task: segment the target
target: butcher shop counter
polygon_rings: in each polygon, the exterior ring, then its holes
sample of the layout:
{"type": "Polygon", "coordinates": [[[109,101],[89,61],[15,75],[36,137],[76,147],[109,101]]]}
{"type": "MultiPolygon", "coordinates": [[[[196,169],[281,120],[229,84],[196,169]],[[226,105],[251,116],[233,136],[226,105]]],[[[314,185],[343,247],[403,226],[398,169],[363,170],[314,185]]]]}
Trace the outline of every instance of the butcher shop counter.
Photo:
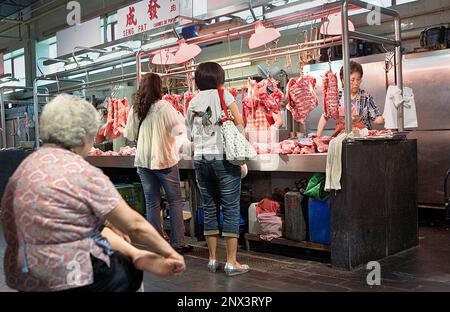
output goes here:
{"type": "MultiPolygon", "coordinates": [[[[250,171],[281,172],[325,172],[327,154],[288,155],[268,154],[258,155],[257,159],[248,162],[248,167],[250,171]]],[[[91,156],[86,159],[91,164],[100,168],[134,168],[134,156],[91,156]]],[[[193,160],[181,160],[178,165],[180,170],[194,170],[193,160]]]]}
{"type": "MultiPolygon", "coordinates": [[[[331,266],[349,270],[373,261],[392,255],[418,245],[417,176],[417,140],[384,140],[344,142],[342,149],[342,164],[341,191],[331,193],[330,206],[331,244],[322,250],[329,250],[331,266]]],[[[258,159],[248,162],[250,173],[248,179],[252,196],[265,196],[274,189],[273,183],[285,182],[292,178],[297,181],[300,176],[318,172],[325,172],[327,154],[289,155],[280,155],[259,155],[258,159]]],[[[134,168],[134,156],[96,156],[87,158],[91,164],[101,168],[108,175],[120,181],[121,177],[128,178],[132,175],[138,180],[137,174],[134,168]]],[[[188,181],[189,204],[194,215],[201,202],[196,183],[192,160],[183,160],[179,164],[181,178],[188,181]]],[[[196,217],[191,219],[191,235],[199,237],[199,229],[195,222],[196,217]]]]}

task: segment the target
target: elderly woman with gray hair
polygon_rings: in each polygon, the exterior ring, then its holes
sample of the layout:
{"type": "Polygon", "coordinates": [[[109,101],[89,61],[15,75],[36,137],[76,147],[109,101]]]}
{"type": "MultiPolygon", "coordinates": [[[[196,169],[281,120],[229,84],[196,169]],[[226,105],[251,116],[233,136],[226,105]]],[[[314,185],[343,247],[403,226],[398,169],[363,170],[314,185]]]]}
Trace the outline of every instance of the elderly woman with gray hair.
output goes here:
{"type": "Polygon", "coordinates": [[[183,257],[174,250],[145,219],[126,204],[107,176],[84,160],[93,145],[99,125],[99,117],[94,107],[83,99],[68,95],[59,95],[46,105],[41,116],[41,135],[44,146],[25,159],[11,178],[6,188],[0,213],[7,245],[4,261],[6,280],[9,287],[22,291],[137,291],[141,285],[144,270],[162,276],[179,275],[186,269],[183,257]],[[152,251],[138,250],[118,235],[121,231],[137,242],[152,251]],[[107,221],[112,228],[105,227],[107,221]]]}

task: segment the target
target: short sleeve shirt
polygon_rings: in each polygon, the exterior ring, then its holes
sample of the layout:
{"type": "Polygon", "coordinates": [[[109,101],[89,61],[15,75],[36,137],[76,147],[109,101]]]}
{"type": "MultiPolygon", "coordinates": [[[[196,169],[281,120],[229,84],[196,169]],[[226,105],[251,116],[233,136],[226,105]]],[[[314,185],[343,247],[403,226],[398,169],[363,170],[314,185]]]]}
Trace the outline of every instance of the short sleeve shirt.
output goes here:
{"type": "MultiPolygon", "coordinates": [[[[361,118],[361,120],[370,131],[373,128],[372,123],[376,118],[382,115],[377,106],[372,96],[364,90],[360,89],[355,99],[352,100],[352,106],[356,108],[358,114],[361,118]]],[[[343,98],[343,92],[341,89],[339,92],[339,105],[344,107],[343,98]]]]}
{"type": "Polygon", "coordinates": [[[80,156],[65,149],[50,147],[43,147],[25,159],[10,179],[5,191],[0,215],[4,230],[7,246],[4,260],[6,280],[9,287],[23,291],[55,291],[85,286],[93,283],[93,272],[90,257],[91,255],[104,261],[109,265],[109,258],[90,236],[100,231],[106,219],[106,215],[119,205],[121,197],[108,177],[99,169],[92,166],[80,156]]]}
{"type": "MultiPolygon", "coordinates": [[[[220,130],[219,119],[222,109],[217,88],[216,89],[200,91],[190,102],[187,114],[186,121],[187,126],[194,143],[194,156],[197,157],[204,155],[214,155],[221,156],[224,154],[223,143],[220,130]],[[204,127],[205,120],[210,126],[204,127]]],[[[224,90],[224,101],[227,107],[231,106],[236,101],[232,95],[228,90],[224,90]]]]}

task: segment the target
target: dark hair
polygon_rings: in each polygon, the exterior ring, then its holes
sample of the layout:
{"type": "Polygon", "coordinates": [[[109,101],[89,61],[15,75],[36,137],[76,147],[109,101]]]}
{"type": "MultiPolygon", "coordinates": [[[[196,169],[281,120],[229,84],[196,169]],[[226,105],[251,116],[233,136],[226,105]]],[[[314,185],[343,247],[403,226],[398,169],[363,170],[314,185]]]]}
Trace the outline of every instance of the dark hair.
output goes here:
{"type": "Polygon", "coordinates": [[[149,73],[142,77],[137,93],[135,97],[134,108],[135,113],[138,115],[139,120],[143,120],[147,115],[152,105],[157,101],[162,99],[162,81],[159,75],[154,73],[149,73]]]}
{"type": "Polygon", "coordinates": [[[201,90],[217,89],[225,83],[225,73],[222,67],[218,63],[214,62],[206,62],[198,65],[198,66],[195,72],[195,82],[198,89],[201,90]]]}
{"type": "MultiPolygon", "coordinates": [[[[354,61],[350,61],[350,74],[356,72],[360,73],[361,78],[362,78],[364,73],[363,70],[362,66],[358,63],[354,61]]],[[[342,65],[340,72],[340,78],[342,82],[344,78],[343,67],[342,65]]]]}

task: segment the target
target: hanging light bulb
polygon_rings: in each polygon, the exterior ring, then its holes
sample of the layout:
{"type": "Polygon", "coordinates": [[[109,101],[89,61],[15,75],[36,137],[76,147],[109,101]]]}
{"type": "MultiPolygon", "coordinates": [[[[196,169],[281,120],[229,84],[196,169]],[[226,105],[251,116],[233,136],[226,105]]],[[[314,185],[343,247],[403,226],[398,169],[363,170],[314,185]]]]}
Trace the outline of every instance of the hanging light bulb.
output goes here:
{"type": "Polygon", "coordinates": [[[187,44],[184,39],[180,39],[178,42],[179,46],[179,48],[175,55],[175,61],[177,64],[181,64],[186,62],[192,59],[201,53],[201,48],[198,46],[194,44],[187,44]]]}
{"type": "Polygon", "coordinates": [[[173,53],[169,52],[169,50],[168,49],[164,49],[157,51],[156,54],[155,54],[152,59],[152,64],[159,65],[167,65],[176,64],[175,57],[173,53]]]}
{"type": "Polygon", "coordinates": [[[280,32],[277,29],[273,28],[265,28],[261,21],[256,21],[255,26],[255,32],[250,38],[249,43],[249,47],[250,49],[254,49],[259,47],[276,40],[281,36],[280,32]]]}
{"type": "MultiPolygon", "coordinates": [[[[342,18],[340,13],[336,13],[336,14],[331,15],[328,17],[328,21],[325,21],[322,25],[320,29],[320,33],[324,35],[342,35],[342,21],[341,23],[342,18]]],[[[355,28],[353,24],[349,19],[348,22],[348,30],[351,31],[355,31],[355,28]]]]}

